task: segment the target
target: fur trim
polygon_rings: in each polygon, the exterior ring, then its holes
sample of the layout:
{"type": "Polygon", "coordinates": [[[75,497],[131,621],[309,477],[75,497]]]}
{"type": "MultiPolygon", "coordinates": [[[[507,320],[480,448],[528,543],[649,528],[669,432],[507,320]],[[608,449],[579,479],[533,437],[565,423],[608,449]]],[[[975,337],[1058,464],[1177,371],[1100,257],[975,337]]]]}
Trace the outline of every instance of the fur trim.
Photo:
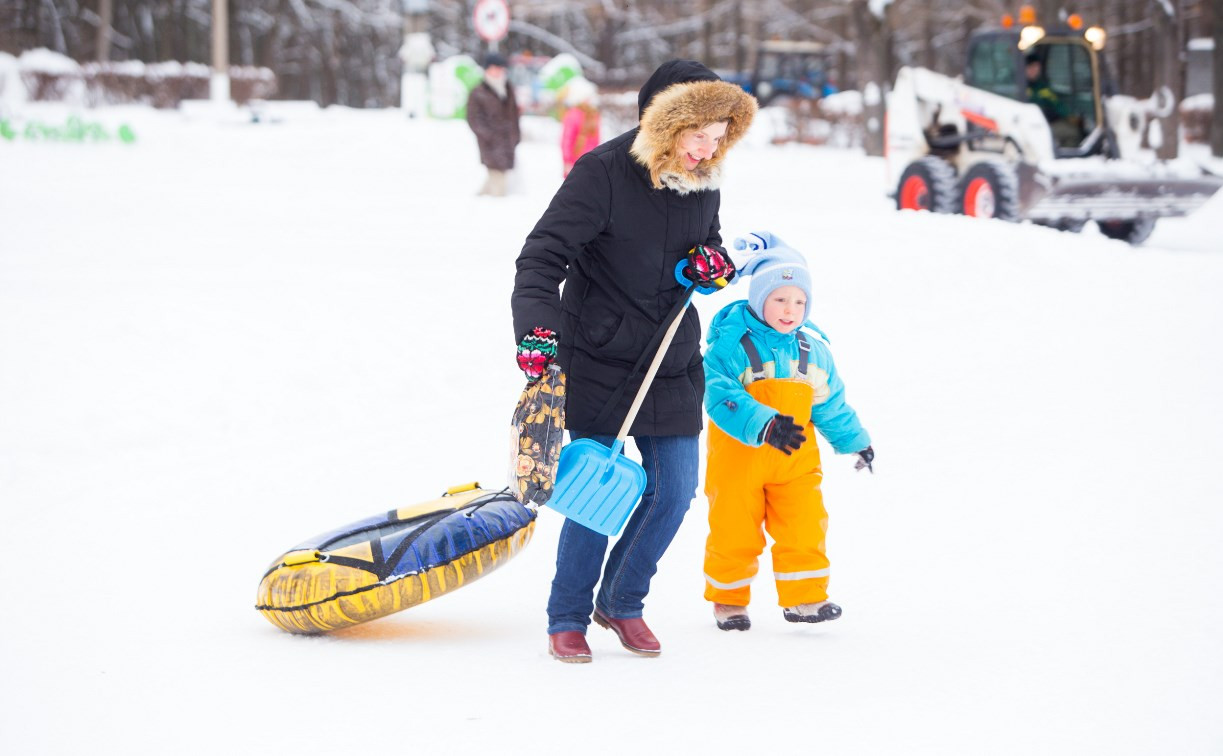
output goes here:
{"type": "Polygon", "coordinates": [[[708,161],[703,161],[696,171],[689,171],[681,167],[671,170],[664,169],[657,176],[657,182],[662,185],[655,188],[665,188],[673,190],[682,195],[697,191],[719,189],[722,182],[722,170],[720,165],[711,166],[706,170],[702,165],[708,161]]]}
{"type": "Polygon", "coordinates": [[[653,186],[657,189],[670,188],[680,193],[718,188],[721,182],[721,163],[729,149],[740,140],[750,126],[757,109],[757,101],[738,86],[721,81],[693,81],[673,85],[656,94],[643,113],[639,130],[630,151],[634,158],[649,170],[653,186]],[[721,121],[727,121],[727,130],[714,155],[703,161],[692,171],[686,170],[677,149],[678,140],[685,130],[695,129],[721,121]]]}

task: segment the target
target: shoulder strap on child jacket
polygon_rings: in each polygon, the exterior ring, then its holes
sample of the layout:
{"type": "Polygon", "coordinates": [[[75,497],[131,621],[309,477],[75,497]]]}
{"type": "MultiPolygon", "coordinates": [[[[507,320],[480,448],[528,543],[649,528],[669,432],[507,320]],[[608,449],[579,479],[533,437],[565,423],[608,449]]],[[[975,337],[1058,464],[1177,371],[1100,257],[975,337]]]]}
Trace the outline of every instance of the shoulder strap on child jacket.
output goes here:
{"type": "Polygon", "coordinates": [[[761,357],[751,338],[749,333],[744,333],[740,339],[740,343],[744,350],[751,366],[753,380],[761,380],[766,377],[761,357]]]}
{"type": "MultiPolygon", "coordinates": [[[[749,360],[754,381],[766,378],[761,357],[749,334],[745,333],[741,338],[740,342],[749,360]]],[[[797,337],[799,349],[799,355],[798,374],[805,377],[808,371],[811,347],[804,333],[798,332],[797,337]]]]}

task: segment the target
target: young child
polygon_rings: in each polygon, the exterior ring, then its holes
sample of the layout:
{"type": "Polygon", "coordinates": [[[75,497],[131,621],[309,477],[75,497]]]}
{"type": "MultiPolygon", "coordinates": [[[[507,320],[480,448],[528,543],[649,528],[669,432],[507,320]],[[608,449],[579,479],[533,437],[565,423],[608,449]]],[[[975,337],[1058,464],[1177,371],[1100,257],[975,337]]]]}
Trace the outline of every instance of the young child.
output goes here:
{"type": "Polygon", "coordinates": [[[873,470],[871,440],[848,403],[824,334],[806,319],[812,288],[804,257],[765,231],[751,236],[753,244],[737,238],[736,248],[758,248],[758,253],[741,267],[740,275],[751,275],[749,298],[727,305],[712,319],[704,362],[706,384],[705,407],[712,421],[709,429],[706,492],[710,507],[705,563],[705,598],[713,603],[717,626],[724,630],[747,630],[750,590],[765,543],[762,524],[774,540],[772,559],[779,601],[787,622],[819,622],[839,618],[842,609],[828,600],[829,564],[825,551],[827,516],[820,487],[823,473],[813,425],[838,453],[857,453],[856,468],[873,470]]]}
{"type": "Polygon", "coordinates": [[[564,97],[567,108],[562,120],[561,148],[563,165],[563,176],[567,178],[577,159],[600,144],[600,114],[596,107],[597,91],[596,86],[584,78],[576,78],[569,81],[564,89],[565,93],[564,97]]]}

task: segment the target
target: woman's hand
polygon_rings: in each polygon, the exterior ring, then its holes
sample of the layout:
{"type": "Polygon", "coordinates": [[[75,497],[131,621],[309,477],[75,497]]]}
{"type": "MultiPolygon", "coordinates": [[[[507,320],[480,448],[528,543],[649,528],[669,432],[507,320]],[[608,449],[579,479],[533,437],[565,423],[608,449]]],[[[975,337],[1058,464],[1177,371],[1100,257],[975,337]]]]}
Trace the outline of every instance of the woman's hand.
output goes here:
{"type": "Polygon", "coordinates": [[[522,339],[517,348],[517,362],[519,369],[523,371],[529,381],[537,380],[556,359],[558,336],[554,331],[546,328],[537,327],[522,339]]]}
{"type": "Polygon", "coordinates": [[[727,251],[718,245],[708,244],[700,244],[689,251],[687,264],[683,269],[683,275],[700,288],[711,289],[720,289],[729,284],[737,274],[737,270],[727,251]]]}

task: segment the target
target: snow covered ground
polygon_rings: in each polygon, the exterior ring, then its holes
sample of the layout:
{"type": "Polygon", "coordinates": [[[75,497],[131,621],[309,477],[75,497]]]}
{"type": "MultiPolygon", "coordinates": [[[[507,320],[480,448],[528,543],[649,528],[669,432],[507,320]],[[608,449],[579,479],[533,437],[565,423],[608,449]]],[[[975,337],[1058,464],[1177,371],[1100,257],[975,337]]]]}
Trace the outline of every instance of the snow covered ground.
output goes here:
{"type": "MultiPolygon", "coordinates": [[[[730,157],[722,218],[726,236],[767,227],[807,254],[816,277],[812,318],[828,332],[853,402],[876,440],[877,475],[854,474],[849,458],[825,454],[834,598],[846,608],[842,621],[808,628],[783,622],[769,581],[759,580],[750,633],[718,632],[700,595],[705,501],[699,497],[655,581],[646,615],[665,646],[660,659],[637,658],[592,626],[593,665],[559,665],[545,654],[544,609],[560,516],[543,511],[533,544],[504,568],[461,590],[389,618],[320,638],[291,637],[253,611],[256,584],[269,561],[306,537],[474,479],[500,487],[507,467],[507,422],[522,382],[513,364],[508,305],[515,253],[561,179],[555,126],[530,122],[513,197],[475,198],[483,174],[464,124],[408,121],[397,112],[285,109],[268,122],[116,107],[80,114],[114,132],[126,122],[138,136],[135,144],[0,143],[0,522],[8,577],[0,631],[0,745],[10,754],[197,754],[384,749],[397,753],[1223,754],[1223,488],[1217,464],[1223,448],[1223,196],[1189,219],[1162,222],[1146,247],[1024,225],[895,212],[885,195],[883,162],[855,152],[772,146],[758,133],[730,157]]],[[[25,117],[63,123],[66,110],[27,108],[25,117]]],[[[706,316],[741,290],[700,301],[706,316]]]]}

